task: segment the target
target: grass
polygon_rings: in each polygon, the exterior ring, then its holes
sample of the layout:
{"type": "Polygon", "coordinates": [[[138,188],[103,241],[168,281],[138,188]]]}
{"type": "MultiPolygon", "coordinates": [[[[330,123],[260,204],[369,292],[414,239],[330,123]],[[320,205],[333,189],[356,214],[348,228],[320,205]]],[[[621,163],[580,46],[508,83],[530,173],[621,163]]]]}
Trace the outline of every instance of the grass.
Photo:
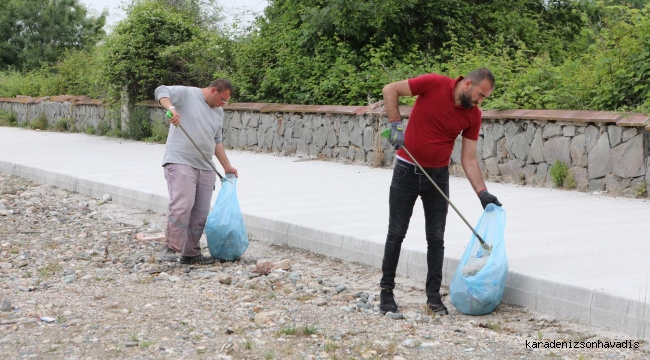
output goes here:
{"type": "Polygon", "coordinates": [[[285,327],[280,330],[280,334],[291,335],[295,335],[297,330],[296,329],[295,327],[291,326],[287,327],[285,327]]]}
{"type": "Polygon", "coordinates": [[[489,322],[486,324],[480,323],[478,326],[480,327],[489,329],[493,331],[498,332],[501,330],[501,326],[499,323],[495,323],[489,322]]]}
{"type": "Polygon", "coordinates": [[[324,346],[324,350],[329,353],[335,351],[338,347],[338,345],[336,343],[332,342],[326,342],[324,346]]]}
{"type": "Polygon", "coordinates": [[[38,270],[41,277],[45,278],[49,278],[61,270],[61,266],[58,263],[52,262],[46,266],[38,270]]]}
{"type": "Polygon", "coordinates": [[[636,198],[637,197],[641,197],[646,195],[647,193],[647,183],[644,181],[643,180],[634,190],[636,198]]]}
{"type": "Polygon", "coordinates": [[[253,348],[253,344],[252,340],[248,339],[242,344],[243,349],[246,350],[251,350],[253,348]]]}
{"type": "Polygon", "coordinates": [[[47,130],[49,125],[46,117],[44,113],[42,113],[36,118],[31,120],[29,126],[32,130],[47,130]]]}
{"type": "Polygon", "coordinates": [[[142,139],[147,142],[166,143],[167,138],[169,129],[162,121],[153,121],[151,125],[151,136],[142,139]]]}
{"type": "Polygon", "coordinates": [[[553,183],[558,187],[564,187],[570,189],[574,189],[577,185],[568,165],[560,160],[556,160],[549,170],[553,183]]]}
{"type": "Polygon", "coordinates": [[[273,350],[269,350],[269,351],[265,353],[264,358],[268,360],[273,359],[276,357],[275,352],[273,350]]]}
{"type": "Polygon", "coordinates": [[[17,126],[18,124],[17,116],[15,112],[11,111],[8,112],[3,110],[0,110],[0,126],[17,126]]]}
{"type": "Polygon", "coordinates": [[[139,342],[138,345],[141,348],[147,348],[151,346],[152,342],[147,340],[143,340],[139,342]]]}
{"type": "Polygon", "coordinates": [[[307,336],[318,333],[316,328],[315,325],[309,325],[307,324],[302,330],[302,334],[306,336],[307,336]]]}

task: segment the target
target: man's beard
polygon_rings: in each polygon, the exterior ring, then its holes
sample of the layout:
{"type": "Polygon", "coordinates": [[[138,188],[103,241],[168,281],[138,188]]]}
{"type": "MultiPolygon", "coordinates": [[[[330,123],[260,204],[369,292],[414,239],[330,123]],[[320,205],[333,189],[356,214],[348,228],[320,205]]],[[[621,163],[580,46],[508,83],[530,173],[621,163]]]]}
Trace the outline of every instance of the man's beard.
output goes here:
{"type": "Polygon", "coordinates": [[[462,92],[460,98],[461,102],[461,106],[466,109],[471,109],[475,106],[470,96],[465,92],[462,92]]]}

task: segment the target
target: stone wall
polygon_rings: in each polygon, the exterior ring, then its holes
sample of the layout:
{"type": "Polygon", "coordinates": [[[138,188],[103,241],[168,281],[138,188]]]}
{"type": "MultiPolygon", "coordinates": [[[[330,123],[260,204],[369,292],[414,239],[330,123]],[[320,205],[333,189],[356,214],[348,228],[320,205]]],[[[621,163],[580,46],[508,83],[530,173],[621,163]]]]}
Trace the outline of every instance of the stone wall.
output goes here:
{"type": "MultiPolygon", "coordinates": [[[[609,112],[542,110],[509,110],[505,111],[485,111],[477,151],[481,168],[486,179],[538,186],[555,187],[549,171],[556,159],[568,165],[577,191],[600,191],[627,196],[637,196],[645,189],[650,193],[650,129],[649,118],[642,114],[628,114],[609,112]]],[[[381,166],[391,165],[394,160],[394,149],[378,134],[388,126],[382,102],[365,106],[322,106],[252,103],[234,103],[227,106],[224,122],[224,143],[228,148],[335,160],[381,166]]],[[[61,96],[50,98],[0,98],[0,110],[16,112],[19,123],[29,122],[43,113],[51,125],[61,118],[74,119],[77,129],[101,126],[114,126],[120,115],[108,110],[100,101],[85,98],[61,96]]],[[[462,138],[456,140],[450,166],[452,173],[463,176],[460,160],[462,138]]],[[[164,119],[163,111],[154,100],[139,104],[148,108],[150,120],[164,119]]],[[[407,126],[411,108],[402,106],[400,112],[407,126]]]]}

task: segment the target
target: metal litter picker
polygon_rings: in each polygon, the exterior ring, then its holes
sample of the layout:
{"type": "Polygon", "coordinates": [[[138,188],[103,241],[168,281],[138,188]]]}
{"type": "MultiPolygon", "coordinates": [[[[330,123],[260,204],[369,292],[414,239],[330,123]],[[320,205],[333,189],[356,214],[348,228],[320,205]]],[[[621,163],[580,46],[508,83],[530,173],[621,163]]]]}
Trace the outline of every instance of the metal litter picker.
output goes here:
{"type": "MultiPolygon", "coordinates": [[[[190,136],[185,130],[180,123],[179,124],[174,126],[179,127],[184,133],[195,147],[206,161],[212,168],[218,176],[220,179],[221,183],[226,182],[224,181],[229,181],[221,175],[213,164],[200,150],[197,145],[190,136]]],[[[168,109],[166,113],[167,118],[172,118],[173,116],[172,112],[168,109]]]]}

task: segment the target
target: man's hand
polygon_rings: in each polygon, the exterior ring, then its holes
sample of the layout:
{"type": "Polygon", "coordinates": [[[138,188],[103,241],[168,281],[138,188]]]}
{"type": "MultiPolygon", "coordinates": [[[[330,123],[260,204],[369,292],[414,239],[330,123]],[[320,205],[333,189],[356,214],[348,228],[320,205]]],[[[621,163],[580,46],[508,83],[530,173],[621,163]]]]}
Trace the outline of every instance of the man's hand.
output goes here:
{"type": "Polygon", "coordinates": [[[169,110],[172,114],[173,115],[169,120],[170,123],[176,126],[180,123],[180,116],[178,112],[177,112],[175,108],[173,108],[169,110]]]}
{"type": "Polygon", "coordinates": [[[401,120],[397,121],[391,121],[391,131],[389,141],[394,148],[396,150],[403,146],[404,142],[404,137],[402,121],[401,120]]]}
{"type": "Polygon", "coordinates": [[[498,201],[497,197],[491,194],[486,190],[488,189],[483,189],[478,195],[479,198],[484,209],[486,208],[488,204],[492,203],[498,206],[502,206],[502,204],[498,201]]]}
{"type": "Polygon", "coordinates": [[[229,167],[224,169],[225,174],[234,174],[238,179],[238,173],[237,169],[231,166],[229,167]]]}

